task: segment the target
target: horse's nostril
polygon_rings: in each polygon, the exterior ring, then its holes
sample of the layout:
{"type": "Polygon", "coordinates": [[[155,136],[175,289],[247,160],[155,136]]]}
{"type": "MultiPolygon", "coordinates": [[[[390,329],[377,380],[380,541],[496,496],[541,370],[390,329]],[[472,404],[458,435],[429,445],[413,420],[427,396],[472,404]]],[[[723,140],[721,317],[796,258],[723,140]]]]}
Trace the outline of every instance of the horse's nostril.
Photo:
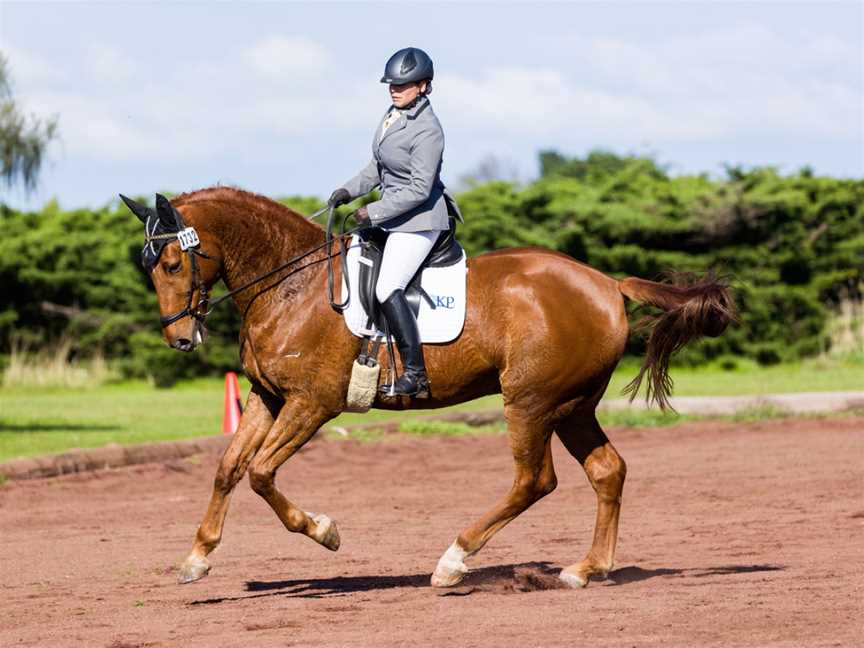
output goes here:
{"type": "Polygon", "coordinates": [[[183,351],[192,351],[193,347],[192,341],[187,338],[179,338],[175,340],[173,346],[177,349],[183,351]]]}

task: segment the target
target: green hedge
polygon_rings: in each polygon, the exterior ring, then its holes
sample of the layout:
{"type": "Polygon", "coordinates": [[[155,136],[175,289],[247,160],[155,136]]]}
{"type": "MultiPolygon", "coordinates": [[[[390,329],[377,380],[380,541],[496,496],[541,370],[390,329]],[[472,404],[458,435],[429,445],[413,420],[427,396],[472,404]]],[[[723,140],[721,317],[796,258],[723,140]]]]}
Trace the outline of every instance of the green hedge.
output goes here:
{"type": "MultiPolygon", "coordinates": [[[[651,159],[595,152],[583,159],[568,160],[552,151],[541,155],[542,178],[521,190],[508,183],[491,183],[476,187],[458,197],[467,218],[459,236],[470,253],[515,245],[540,245],[561,251],[613,275],[658,278],[667,270],[703,272],[711,267],[731,278],[741,311],[741,324],[717,339],[706,340],[682,355],[678,362],[699,363],[727,354],[748,356],[766,364],[813,355],[829,349],[828,320],[842,298],[860,299],[864,277],[864,180],[815,177],[808,169],[784,177],[771,168],[729,168],[725,179],[713,179],[705,175],[671,177],[651,159]]],[[[641,354],[644,342],[634,336],[629,351],[641,354]]]]}
{"type": "MultiPolygon", "coordinates": [[[[864,180],[817,177],[807,170],[784,177],[771,168],[727,169],[727,177],[718,179],[703,175],[671,177],[651,159],[596,152],[572,160],[553,152],[541,153],[541,178],[525,187],[498,181],[475,186],[457,196],[466,218],[458,236],[470,254],[513,246],[534,245],[557,249],[615,276],[659,277],[667,269],[702,272],[712,267],[732,277],[741,311],[741,324],[717,339],[706,340],[683,355],[680,362],[698,363],[729,354],[749,356],[765,364],[812,355],[828,349],[827,321],[841,298],[860,299],[864,272],[864,180]]],[[[98,348],[129,376],[151,376],[164,385],[179,377],[237,369],[237,315],[230,306],[216,310],[208,321],[210,339],[198,353],[187,355],[168,350],[161,338],[155,294],[137,259],[143,240],[140,222],[117,202],[95,210],[62,211],[52,202],[39,213],[21,213],[0,205],[0,353],[8,353],[14,342],[37,350],[65,336],[74,340],[76,354],[85,356],[98,348]]],[[[282,200],[304,214],[324,205],[318,198],[295,197],[282,200]]],[[[634,336],[629,351],[640,354],[643,342],[634,336]]]]}

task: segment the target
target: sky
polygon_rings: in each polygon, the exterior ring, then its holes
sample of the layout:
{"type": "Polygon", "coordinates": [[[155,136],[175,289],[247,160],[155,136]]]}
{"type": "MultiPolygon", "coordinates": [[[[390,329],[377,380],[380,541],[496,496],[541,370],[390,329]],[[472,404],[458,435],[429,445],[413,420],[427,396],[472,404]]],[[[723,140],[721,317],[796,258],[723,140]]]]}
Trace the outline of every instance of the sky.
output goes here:
{"type": "Polygon", "coordinates": [[[378,3],[19,2],[0,0],[0,50],[8,59],[16,100],[28,113],[59,116],[60,140],[52,146],[36,193],[0,186],[0,200],[16,208],[37,209],[54,197],[65,208],[102,206],[123,194],[141,196],[228,184],[274,197],[298,194],[326,197],[369,162],[373,131],[389,104],[386,86],[378,82],[391,53],[409,45],[424,48],[434,59],[436,74],[431,101],[446,133],[443,181],[456,189],[487,160],[494,159],[504,175],[526,183],[538,174],[537,153],[550,148],[574,157],[595,149],[652,155],[673,173],[722,173],[724,165],[773,165],[788,173],[809,165],[819,174],[864,178],[864,2],[760,2],[378,3]]]}

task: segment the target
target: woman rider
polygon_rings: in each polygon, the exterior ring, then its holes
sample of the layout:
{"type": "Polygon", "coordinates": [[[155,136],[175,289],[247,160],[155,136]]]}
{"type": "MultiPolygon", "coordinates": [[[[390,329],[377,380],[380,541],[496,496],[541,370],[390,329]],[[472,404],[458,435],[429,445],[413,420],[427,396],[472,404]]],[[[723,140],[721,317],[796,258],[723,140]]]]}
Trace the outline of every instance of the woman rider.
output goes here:
{"type": "MultiPolygon", "coordinates": [[[[360,225],[371,225],[389,232],[376,285],[376,296],[396,341],[404,371],[393,387],[396,395],[428,397],[429,387],[416,319],[405,297],[404,290],[430,252],[441,232],[449,229],[449,213],[460,219],[458,208],[440,178],[444,140],[443,131],[428,98],[434,73],[432,59],[421,49],[410,47],[398,51],[387,61],[381,83],[388,83],[392,102],[375,133],[372,147],[373,159],[360,173],[332,193],[329,203],[335,206],[347,203],[381,185],[381,198],[359,209],[354,216],[360,225]]],[[[383,385],[380,391],[390,393],[391,385],[383,385]]]]}

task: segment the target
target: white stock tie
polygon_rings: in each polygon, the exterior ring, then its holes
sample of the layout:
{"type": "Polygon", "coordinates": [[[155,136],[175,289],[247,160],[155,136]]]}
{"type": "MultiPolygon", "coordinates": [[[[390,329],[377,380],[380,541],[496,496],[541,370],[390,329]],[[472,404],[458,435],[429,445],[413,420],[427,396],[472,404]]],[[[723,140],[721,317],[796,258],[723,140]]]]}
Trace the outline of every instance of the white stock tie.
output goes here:
{"type": "Polygon", "coordinates": [[[379,141],[382,139],[389,127],[395,123],[398,120],[402,113],[398,110],[394,108],[387,116],[384,121],[382,125],[381,134],[379,141]]]}

